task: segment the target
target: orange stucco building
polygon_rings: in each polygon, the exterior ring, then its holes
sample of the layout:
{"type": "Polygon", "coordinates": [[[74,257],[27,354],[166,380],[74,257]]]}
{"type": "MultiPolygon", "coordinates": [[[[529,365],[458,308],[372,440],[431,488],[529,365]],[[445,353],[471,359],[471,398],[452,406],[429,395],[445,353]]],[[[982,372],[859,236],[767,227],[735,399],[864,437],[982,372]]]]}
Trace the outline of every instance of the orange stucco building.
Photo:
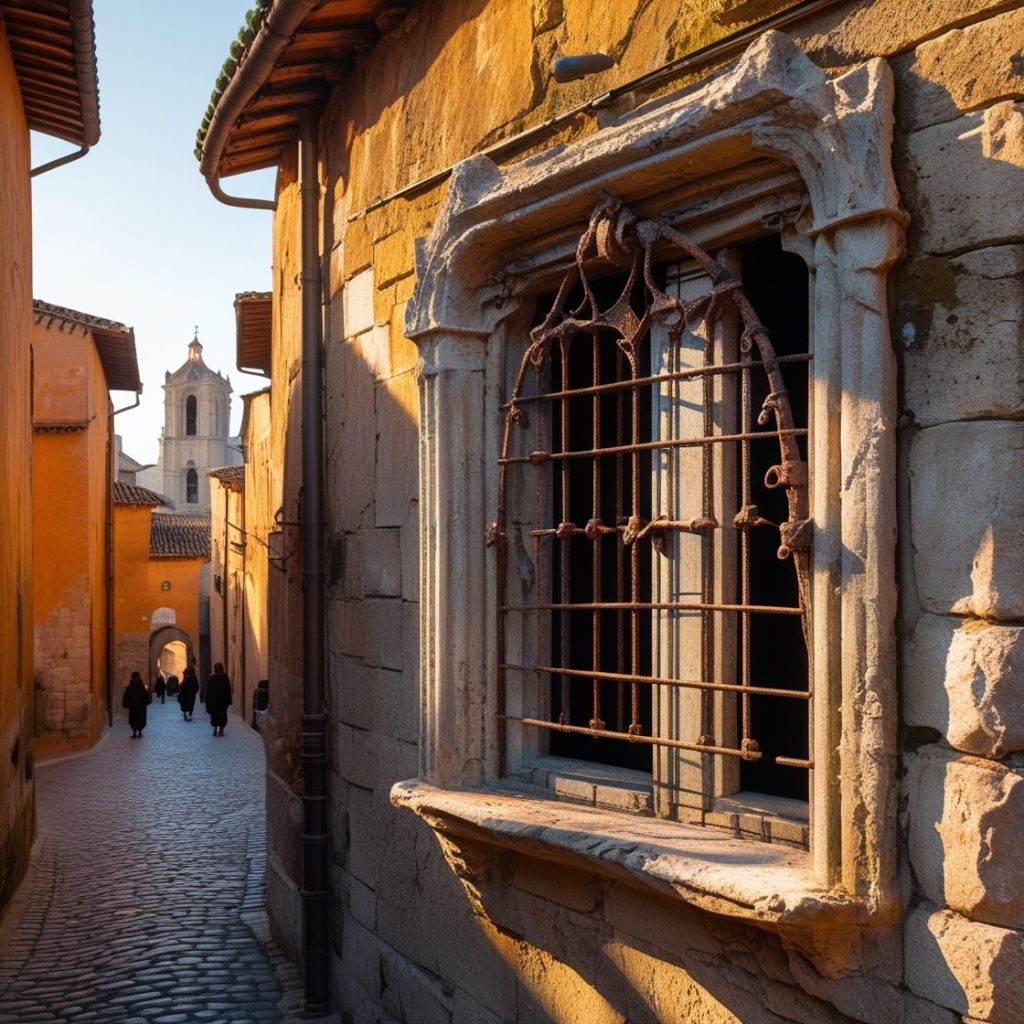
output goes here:
{"type": "Polygon", "coordinates": [[[177,642],[184,644],[186,659],[204,674],[208,626],[207,595],[210,552],[210,518],[169,510],[166,499],[147,488],[118,481],[113,485],[114,505],[114,674],[118,698],[132,671],[139,671],[149,685],[153,682],[161,653],[167,645],[177,642]]]}
{"type": "Polygon", "coordinates": [[[75,4],[78,17],[72,17],[72,3],[56,1],[45,13],[30,6],[0,0],[0,179],[3,183],[3,200],[0,204],[0,354],[5,372],[0,376],[0,539],[0,908],[7,900],[26,870],[34,831],[34,788],[32,762],[33,702],[32,523],[30,489],[32,456],[31,369],[32,300],[31,251],[30,129],[66,140],[87,151],[99,138],[98,98],[94,35],[89,2],[75,4]]]}
{"type": "Polygon", "coordinates": [[[32,498],[34,545],[35,702],[36,752],[40,755],[87,748],[97,741],[112,718],[113,692],[111,673],[111,602],[107,584],[112,575],[112,486],[115,473],[114,410],[109,391],[141,391],[133,331],[122,324],[37,301],[34,305],[33,457],[32,498]]]}

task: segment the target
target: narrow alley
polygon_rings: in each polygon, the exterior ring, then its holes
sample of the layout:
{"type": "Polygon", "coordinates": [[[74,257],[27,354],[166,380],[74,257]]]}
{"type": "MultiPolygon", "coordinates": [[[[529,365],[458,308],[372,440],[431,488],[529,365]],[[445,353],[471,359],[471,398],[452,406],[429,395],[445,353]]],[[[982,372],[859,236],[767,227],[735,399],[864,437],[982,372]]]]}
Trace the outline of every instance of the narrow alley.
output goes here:
{"type": "Polygon", "coordinates": [[[32,870],[0,927],[0,1023],[5,1024],[94,1021],[109,1024],[221,1022],[236,1024],[268,1024],[287,1018],[288,991],[300,984],[293,970],[269,942],[263,900],[265,869],[264,760],[261,738],[232,716],[223,738],[214,738],[200,704],[193,722],[184,722],[175,700],[152,704],[144,737],[134,740],[122,718],[91,752],[38,765],[38,833],[32,870]]]}

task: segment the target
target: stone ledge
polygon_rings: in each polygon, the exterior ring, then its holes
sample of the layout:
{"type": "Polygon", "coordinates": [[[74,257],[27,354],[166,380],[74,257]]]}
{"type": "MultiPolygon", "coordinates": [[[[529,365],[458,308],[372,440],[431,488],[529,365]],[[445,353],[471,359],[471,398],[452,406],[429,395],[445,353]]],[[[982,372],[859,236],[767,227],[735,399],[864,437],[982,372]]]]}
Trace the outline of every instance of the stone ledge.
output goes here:
{"type": "Polygon", "coordinates": [[[786,932],[809,927],[868,922],[872,910],[843,891],[825,888],[815,881],[808,852],[762,842],[737,839],[725,833],[655,818],[627,815],[495,787],[466,790],[444,790],[416,778],[394,784],[390,802],[413,811],[438,833],[487,843],[543,860],[570,865],[680,900],[706,911],[786,932]]]}

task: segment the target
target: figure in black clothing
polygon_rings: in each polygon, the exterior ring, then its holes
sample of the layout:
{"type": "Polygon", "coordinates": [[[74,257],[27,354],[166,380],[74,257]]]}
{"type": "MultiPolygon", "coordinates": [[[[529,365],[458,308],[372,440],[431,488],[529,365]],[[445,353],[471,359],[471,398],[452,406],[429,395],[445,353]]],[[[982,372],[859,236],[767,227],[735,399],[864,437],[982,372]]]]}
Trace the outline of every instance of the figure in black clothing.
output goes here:
{"type": "Polygon", "coordinates": [[[152,701],[152,697],[142,680],[140,673],[136,671],[131,674],[130,682],[125,689],[121,705],[129,711],[129,723],[132,729],[132,738],[141,737],[147,721],[147,707],[152,701]]]}
{"type": "Polygon", "coordinates": [[[196,698],[199,690],[198,679],[194,670],[190,665],[184,669],[177,699],[185,721],[192,720],[196,698]]]}
{"type": "Polygon", "coordinates": [[[165,703],[166,686],[166,682],[162,672],[158,673],[154,688],[156,696],[160,698],[161,704],[165,703]]]}
{"type": "Polygon", "coordinates": [[[227,709],[232,703],[231,685],[229,677],[225,674],[222,663],[215,663],[214,672],[210,677],[207,684],[205,696],[206,707],[210,717],[214,735],[223,736],[227,718],[227,709]]]}

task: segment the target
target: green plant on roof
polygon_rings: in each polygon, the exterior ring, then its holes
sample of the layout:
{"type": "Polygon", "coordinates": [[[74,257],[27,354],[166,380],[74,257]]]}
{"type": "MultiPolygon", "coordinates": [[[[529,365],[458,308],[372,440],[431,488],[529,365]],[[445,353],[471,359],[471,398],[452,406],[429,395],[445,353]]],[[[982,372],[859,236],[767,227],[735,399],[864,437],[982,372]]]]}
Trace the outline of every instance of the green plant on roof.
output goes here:
{"type": "Polygon", "coordinates": [[[196,135],[196,146],[193,152],[198,160],[202,160],[204,143],[216,109],[225,91],[252,43],[258,34],[267,11],[272,7],[274,0],[257,0],[257,5],[246,12],[244,23],[237,36],[230,44],[229,53],[215,82],[208,106],[196,135]]]}

